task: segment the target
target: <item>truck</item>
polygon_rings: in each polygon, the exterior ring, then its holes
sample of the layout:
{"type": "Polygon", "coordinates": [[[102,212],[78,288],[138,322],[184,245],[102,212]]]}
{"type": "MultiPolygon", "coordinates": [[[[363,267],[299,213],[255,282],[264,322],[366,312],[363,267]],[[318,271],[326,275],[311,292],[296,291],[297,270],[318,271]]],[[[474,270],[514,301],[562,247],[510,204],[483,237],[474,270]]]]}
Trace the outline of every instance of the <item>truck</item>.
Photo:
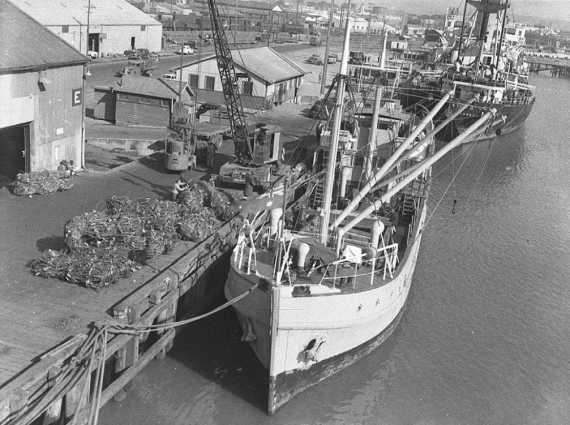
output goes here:
{"type": "Polygon", "coordinates": [[[320,46],[322,45],[322,41],[320,37],[321,36],[313,35],[309,37],[309,44],[313,46],[320,46]]]}
{"type": "Polygon", "coordinates": [[[349,58],[349,64],[359,65],[363,64],[365,60],[364,53],[355,51],[350,51],[349,58]]]}
{"type": "Polygon", "coordinates": [[[151,77],[156,69],[158,69],[159,65],[159,57],[156,55],[152,55],[145,59],[143,58],[138,58],[128,59],[127,66],[122,69],[121,74],[123,75],[138,75],[151,77]]]}
{"type": "Polygon", "coordinates": [[[272,35],[265,30],[259,34],[255,36],[255,40],[260,43],[268,43],[272,41],[272,35]]]}

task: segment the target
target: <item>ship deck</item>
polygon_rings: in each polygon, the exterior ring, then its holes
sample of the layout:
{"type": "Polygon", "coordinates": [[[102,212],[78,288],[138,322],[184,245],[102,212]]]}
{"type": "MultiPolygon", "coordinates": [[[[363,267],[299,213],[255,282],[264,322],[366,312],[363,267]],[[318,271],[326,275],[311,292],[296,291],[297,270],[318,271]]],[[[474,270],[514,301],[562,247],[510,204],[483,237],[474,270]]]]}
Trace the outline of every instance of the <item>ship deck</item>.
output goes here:
{"type": "MultiPolygon", "coordinates": [[[[293,264],[289,267],[290,272],[284,271],[283,281],[295,285],[323,285],[331,289],[336,289],[343,293],[352,293],[365,291],[388,284],[392,278],[389,271],[384,269],[385,259],[376,259],[374,266],[370,260],[352,264],[344,263],[336,267],[332,265],[336,259],[335,253],[319,244],[309,243],[313,236],[307,236],[306,240],[311,246],[310,257],[319,260],[322,265],[309,273],[306,268],[304,272],[298,274],[293,264]]],[[[273,275],[275,256],[274,250],[262,249],[256,249],[256,263],[255,271],[260,275],[269,279],[273,275]]],[[[407,226],[399,225],[396,232],[391,237],[391,242],[398,244],[399,248],[397,254],[398,262],[402,259],[405,253],[407,226]]],[[[242,261],[241,269],[232,256],[232,264],[243,273],[248,273],[247,261],[242,261]]],[[[302,238],[296,240],[301,242],[306,241],[302,238]]],[[[253,273],[253,269],[249,269],[250,273],[253,273]]]]}

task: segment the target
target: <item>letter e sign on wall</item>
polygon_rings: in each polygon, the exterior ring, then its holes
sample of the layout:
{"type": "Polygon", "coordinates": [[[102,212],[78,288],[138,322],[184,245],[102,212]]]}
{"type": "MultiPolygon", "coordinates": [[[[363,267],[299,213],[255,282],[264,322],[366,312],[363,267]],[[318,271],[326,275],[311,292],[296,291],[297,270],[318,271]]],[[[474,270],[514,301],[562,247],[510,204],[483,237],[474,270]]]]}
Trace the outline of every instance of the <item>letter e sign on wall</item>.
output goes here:
{"type": "Polygon", "coordinates": [[[80,88],[76,89],[73,89],[72,92],[72,106],[79,106],[81,105],[83,100],[83,96],[82,89],[80,88]]]}

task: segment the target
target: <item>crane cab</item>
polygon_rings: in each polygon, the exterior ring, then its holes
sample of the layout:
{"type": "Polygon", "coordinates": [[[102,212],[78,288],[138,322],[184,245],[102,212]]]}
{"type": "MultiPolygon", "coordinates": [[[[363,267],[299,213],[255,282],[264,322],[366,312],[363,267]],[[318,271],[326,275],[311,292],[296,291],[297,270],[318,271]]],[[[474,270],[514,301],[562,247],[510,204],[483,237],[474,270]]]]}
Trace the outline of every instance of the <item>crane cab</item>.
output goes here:
{"type": "Polygon", "coordinates": [[[282,132],[282,128],[276,125],[269,125],[264,124],[258,126],[250,136],[250,141],[252,148],[252,162],[256,165],[261,165],[274,162],[283,159],[282,132]]]}
{"type": "Polygon", "coordinates": [[[228,183],[241,185],[245,183],[245,175],[251,173],[255,178],[259,185],[263,186],[268,185],[277,178],[272,172],[272,167],[278,160],[283,161],[283,151],[282,128],[276,125],[258,124],[254,129],[248,129],[249,141],[252,154],[252,159],[250,164],[240,164],[233,162],[229,162],[221,166],[218,181],[221,183],[228,183]]]}

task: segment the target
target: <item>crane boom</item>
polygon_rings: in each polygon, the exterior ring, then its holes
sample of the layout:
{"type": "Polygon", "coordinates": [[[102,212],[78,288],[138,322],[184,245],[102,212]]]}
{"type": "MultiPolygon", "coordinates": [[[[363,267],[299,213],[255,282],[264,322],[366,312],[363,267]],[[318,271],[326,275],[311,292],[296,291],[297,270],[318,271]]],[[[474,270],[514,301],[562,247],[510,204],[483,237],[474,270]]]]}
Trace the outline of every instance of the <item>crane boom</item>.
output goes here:
{"type": "Polygon", "coordinates": [[[238,79],[235,70],[234,63],[222,22],[216,5],[215,0],[208,0],[209,9],[217,61],[219,71],[225,100],[227,107],[232,135],[234,139],[236,162],[246,164],[252,161],[253,156],[252,149],[249,142],[249,138],[238,85],[238,79]]]}

